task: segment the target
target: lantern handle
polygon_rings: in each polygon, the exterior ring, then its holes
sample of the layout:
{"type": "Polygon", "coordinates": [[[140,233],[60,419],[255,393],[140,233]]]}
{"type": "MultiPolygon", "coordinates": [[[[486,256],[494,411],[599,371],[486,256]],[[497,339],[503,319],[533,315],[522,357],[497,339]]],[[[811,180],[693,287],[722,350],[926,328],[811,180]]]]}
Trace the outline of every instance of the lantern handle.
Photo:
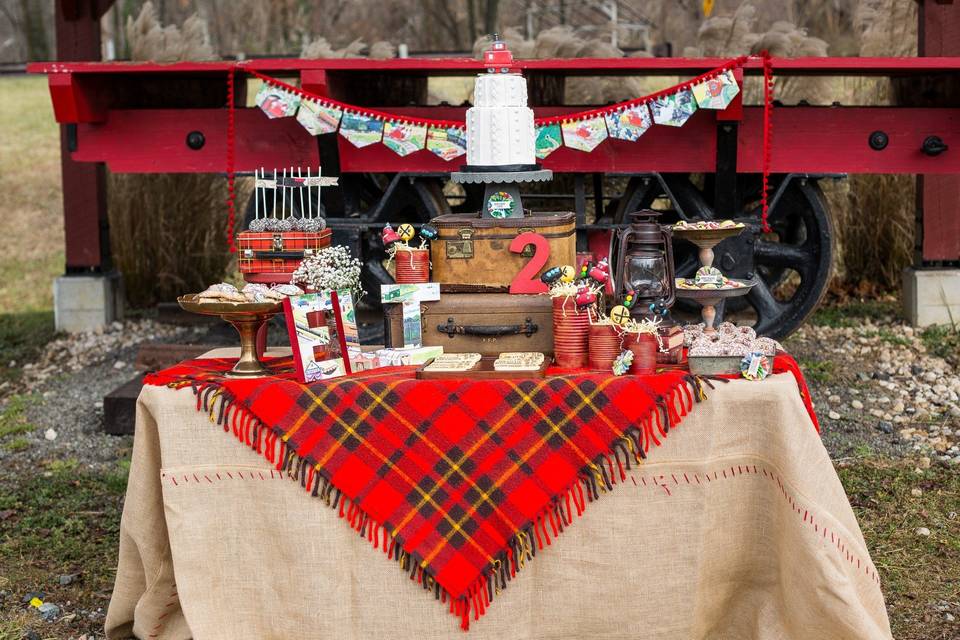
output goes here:
{"type": "Polygon", "coordinates": [[[665,301],[664,306],[668,307],[672,307],[676,299],[676,290],[675,267],[673,254],[672,233],[672,229],[667,225],[661,225],[661,231],[663,235],[666,252],[666,263],[665,268],[668,281],[669,298],[665,301]]]}

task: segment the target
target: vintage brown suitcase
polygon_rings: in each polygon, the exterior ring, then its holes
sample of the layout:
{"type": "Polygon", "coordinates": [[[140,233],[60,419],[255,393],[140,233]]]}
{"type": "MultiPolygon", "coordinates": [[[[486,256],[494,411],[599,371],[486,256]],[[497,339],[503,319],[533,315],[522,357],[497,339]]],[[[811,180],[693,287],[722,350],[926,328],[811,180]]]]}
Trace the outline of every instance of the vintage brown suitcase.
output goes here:
{"type": "Polygon", "coordinates": [[[439,230],[439,237],[431,242],[432,281],[440,283],[442,291],[454,292],[477,291],[507,291],[512,280],[528,262],[538,261],[540,268],[531,274],[531,279],[538,277],[541,272],[553,266],[576,265],[575,213],[570,212],[540,213],[522,218],[507,218],[503,219],[481,218],[474,214],[449,214],[436,217],[430,223],[439,230]],[[509,249],[512,239],[527,230],[545,237],[549,245],[549,257],[534,256],[534,245],[527,245],[521,253],[512,253],[509,249]]]}
{"type": "MultiPolygon", "coordinates": [[[[439,301],[421,303],[423,345],[428,346],[442,345],[447,353],[476,352],[486,356],[512,351],[535,351],[553,355],[552,301],[547,295],[515,295],[500,293],[469,293],[465,294],[442,294],[439,301]]],[[[385,340],[388,347],[403,347],[402,305],[385,305],[385,340]]]]}

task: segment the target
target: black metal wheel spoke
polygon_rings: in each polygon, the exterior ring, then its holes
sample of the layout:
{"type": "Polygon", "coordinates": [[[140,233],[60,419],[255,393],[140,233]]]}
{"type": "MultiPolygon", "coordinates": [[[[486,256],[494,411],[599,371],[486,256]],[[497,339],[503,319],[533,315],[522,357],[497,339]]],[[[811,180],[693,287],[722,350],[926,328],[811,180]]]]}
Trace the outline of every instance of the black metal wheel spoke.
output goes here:
{"type": "Polygon", "coordinates": [[[762,279],[758,279],[756,284],[750,291],[746,297],[751,306],[756,310],[758,320],[754,328],[759,333],[766,333],[770,327],[764,325],[772,325],[775,320],[783,314],[785,305],[776,299],[766,282],[762,279]]]}
{"type": "Polygon", "coordinates": [[[796,245],[759,239],[755,242],[754,255],[754,260],[759,265],[786,268],[792,269],[802,273],[808,269],[815,257],[815,250],[809,245],[796,245]]]}

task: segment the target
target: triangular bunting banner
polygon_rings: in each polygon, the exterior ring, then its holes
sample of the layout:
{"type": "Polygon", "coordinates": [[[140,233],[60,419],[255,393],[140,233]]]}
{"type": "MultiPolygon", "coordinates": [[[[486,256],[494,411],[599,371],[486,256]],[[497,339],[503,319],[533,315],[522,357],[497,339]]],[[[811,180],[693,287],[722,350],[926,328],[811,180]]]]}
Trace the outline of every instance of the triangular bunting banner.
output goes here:
{"type": "Polygon", "coordinates": [[[603,117],[594,117],[578,121],[564,122],[561,127],[565,146],[587,152],[591,151],[607,138],[607,130],[603,117]]]}
{"type": "Polygon", "coordinates": [[[559,124],[550,124],[537,127],[536,131],[535,152],[537,158],[542,160],[548,156],[563,144],[563,140],[561,130],[559,124]]]}
{"type": "Polygon", "coordinates": [[[680,127],[696,112],[697,105],[691,90],[684,89],[676,93],[662,96],[651,101],[650,106],[654,123],[661,125],[680,127]]]}
{"type": "Polygon", "coordinates": [[[344,113],[341,120],[340,134],[359,149],[380,142],[382,137],[384,122],[374,117],[352,113],[344,113]]]}
{"type": "Polygon", "coordinates": [[[740,88],[732,71],[728,70],[716,76],[693,86],[692,91],[699,108],[720,110],[725,109],[740,92],[740,88]]]}
{"type": "Polygon", "coordinates": [[[270,119],[288,117],[295,115],[300,102],[300,97],[296,94],[287,91],[279,87],[274,86],[265,82],[255,97],[255,103],[270,119]]]}
{"type": "Polygon", "coordinates": [[[328,134],[336,131],[339,126],[342,115],[342,110],[335,107],[327,107],[316,101],[306,98],[301,101],[297,116],[298,122],[312,135],[328,134]]]}
{"type": "Polygon", "coordinates": [[[387,122],[384,127],[383,134],[383,144],[399,155],[404,156],[408,155],[424,148],[427,129],[426,125],[419,125],[407,122],[387,122]]]}
{"type": "Polygon", "coordinates": [[[450,161],[466,153],[466,134],[464,128],[454,127],[430,127],[427,132],[426,148],[440,158],[446,161],[450,161]]]}
{"type": "Polygon", "coordinates": [[[631,141],[635,141],[653,124],[646,104],[641,104],[610,113],[605,114],[606,126],[611,138],[631,141]]]}

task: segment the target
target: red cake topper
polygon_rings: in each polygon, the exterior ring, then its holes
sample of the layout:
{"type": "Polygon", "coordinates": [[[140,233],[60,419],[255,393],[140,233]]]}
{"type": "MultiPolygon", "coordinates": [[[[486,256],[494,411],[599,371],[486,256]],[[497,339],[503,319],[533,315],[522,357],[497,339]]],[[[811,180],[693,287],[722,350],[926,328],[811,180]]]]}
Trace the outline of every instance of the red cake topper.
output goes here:
{"type": "Polygon", "coordinates": [[[491,47],[484,52],[483,60],[488,72],[493,73],[499,72],[504,73],[508,73],[513,64],[513,57],[505,42],[500,39],[498,34],[494,33],[491,47]]]}

